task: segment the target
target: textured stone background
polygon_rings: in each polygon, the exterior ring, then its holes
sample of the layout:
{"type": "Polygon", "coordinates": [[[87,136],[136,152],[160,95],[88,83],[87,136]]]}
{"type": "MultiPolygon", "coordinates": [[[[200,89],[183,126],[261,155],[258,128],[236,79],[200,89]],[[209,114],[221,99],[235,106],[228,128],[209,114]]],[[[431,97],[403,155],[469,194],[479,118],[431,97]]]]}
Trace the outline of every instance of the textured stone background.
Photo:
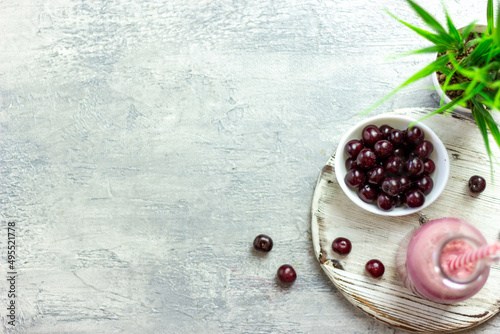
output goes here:
{"type": "MultiPolygon", "coordinates": [[[[309,213],[315,179],[345,129],[351,125],[355,116],[427,63],[433,55],[401,58],[388,57],[428,44],[382,12],[385,7],[409,22],[420,23],[402,0],[300,1],[131,1],[22,0],[0,2],[0,117],[1,227],[0,300],[6,303],[6,222],[17,222],[18,322],[14,330],[7,325],[4,306],[0,308],[3,332],[37,333],[399,333],[393,329],[372,319],[346,302],[320,268],[311,251],[309,213]],[[275,272],[282,263],[293,264],[299,277],[290,289],[280,288],[275,281],[275,272]],[[261,232],[271,235],[276,243],[272,252],[262,257],[251,251],[252,239],[261,232]]],[[[429,78],[407,88],[373,113],[397,108],[437,106],[429,78]]],[[[445,0],[458,26],[474,20],[484,21],[486,1],[445,0]]],[[[497,317],[470,333],[499,333],[500,321],[497,317]]],[[[424,7],[443,18],[439,0],[419,0],[424,7]]]]}

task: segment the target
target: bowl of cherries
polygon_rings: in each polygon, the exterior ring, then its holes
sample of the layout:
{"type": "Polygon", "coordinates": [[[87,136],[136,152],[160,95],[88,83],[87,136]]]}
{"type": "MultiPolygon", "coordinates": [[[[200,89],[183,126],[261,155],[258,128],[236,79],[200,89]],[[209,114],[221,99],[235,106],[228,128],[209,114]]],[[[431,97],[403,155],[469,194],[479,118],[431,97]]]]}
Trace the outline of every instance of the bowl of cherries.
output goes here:
{"type": "Polygon", "coordinates": [[[410,117],[402,115],[386,114],[373,117],[362,121],[349,130],[342,138],[337,149],[335,157],[335,172],[339,185],[347,196],[360,207],[372,213],[389,216],[399,216],[411,214],[421,210],[436,200],[445,188],[449,176],[450,162],[446,149],[439,137],[427,126],[410,117]]]}

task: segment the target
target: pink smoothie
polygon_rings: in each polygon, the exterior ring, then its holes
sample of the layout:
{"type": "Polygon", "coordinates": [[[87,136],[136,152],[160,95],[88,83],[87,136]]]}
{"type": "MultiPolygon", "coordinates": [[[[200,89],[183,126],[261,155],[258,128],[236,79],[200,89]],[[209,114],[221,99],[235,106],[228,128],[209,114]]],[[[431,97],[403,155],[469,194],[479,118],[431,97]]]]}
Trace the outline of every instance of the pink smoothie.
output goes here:
{"type": "Polygon", "coordinates": [[[455,218],[443,218],[428,222],[405,239],[400,246],[397,257],[397,267],[398,273],[406,287],[421,297],[437,302],[448,304],[455,303],[469,298],[478,292],[484,285],[489,274],[489,266],[482,263],[472,264],[452,271],[448,267],[447,263],[460,254],[486,244],[486,240],[476,228],[465,221],[455,218]]]}

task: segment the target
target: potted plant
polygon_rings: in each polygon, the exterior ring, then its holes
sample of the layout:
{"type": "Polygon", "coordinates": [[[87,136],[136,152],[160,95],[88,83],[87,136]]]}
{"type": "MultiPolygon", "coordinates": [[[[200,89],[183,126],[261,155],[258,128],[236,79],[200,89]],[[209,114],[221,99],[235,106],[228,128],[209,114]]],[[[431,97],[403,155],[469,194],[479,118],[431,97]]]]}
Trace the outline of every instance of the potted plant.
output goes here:
{"type": "Polygon", "coordinates": [[[410,52],[409,54],[437,53],[436,59],[408,79],[389,94],[366,111],[368,112],[372,110],[404,87],[422,78],[429,76],[439,74],[441,88],[444,93],[454,95],[434,111],[422,118],[426,118],[439,113],[449,113],[459,106],[469,109],[483,138],[486,150],[491,160],[492,156],[488,134],[489,129],[495,142],[500,148],[500,133],[499,128],[492,115],[500,109],[500,10],[494,16],[493,1],[487,0],[487,26],[479,26],[472,23],[458,30],[453,23],[446,9],[444,9],[447,29],[442,25],[430,14],[412,0],[406,0],[424,22],[432,31],[425,30],[412,25],[404,21],[387,11],[387,13],[412,30],[432,43],[432,46],[410,52]]]}

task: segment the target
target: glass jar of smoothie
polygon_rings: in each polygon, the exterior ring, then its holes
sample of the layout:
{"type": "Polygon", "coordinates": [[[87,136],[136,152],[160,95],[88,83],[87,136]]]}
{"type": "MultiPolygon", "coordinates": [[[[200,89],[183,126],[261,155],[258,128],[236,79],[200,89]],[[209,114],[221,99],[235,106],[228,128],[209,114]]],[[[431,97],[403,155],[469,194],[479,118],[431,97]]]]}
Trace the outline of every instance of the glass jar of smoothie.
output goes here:
{"type": "Polygon", "coordinates": [[[406,287],[418,296],[438,303],[451,304],[465,300],[476,294],[485,284],[490,272],[490,265],[482,260],[464,265],[458,268],[452,268],[448,262],[465,253],[478,248],[487,244],[486,239],[474,226],[460,219],[454,218],[443,218],[428,222],[418,229],[413,230],[404,238],[399,247],[396,260],[398,275],[406,287]]]}

